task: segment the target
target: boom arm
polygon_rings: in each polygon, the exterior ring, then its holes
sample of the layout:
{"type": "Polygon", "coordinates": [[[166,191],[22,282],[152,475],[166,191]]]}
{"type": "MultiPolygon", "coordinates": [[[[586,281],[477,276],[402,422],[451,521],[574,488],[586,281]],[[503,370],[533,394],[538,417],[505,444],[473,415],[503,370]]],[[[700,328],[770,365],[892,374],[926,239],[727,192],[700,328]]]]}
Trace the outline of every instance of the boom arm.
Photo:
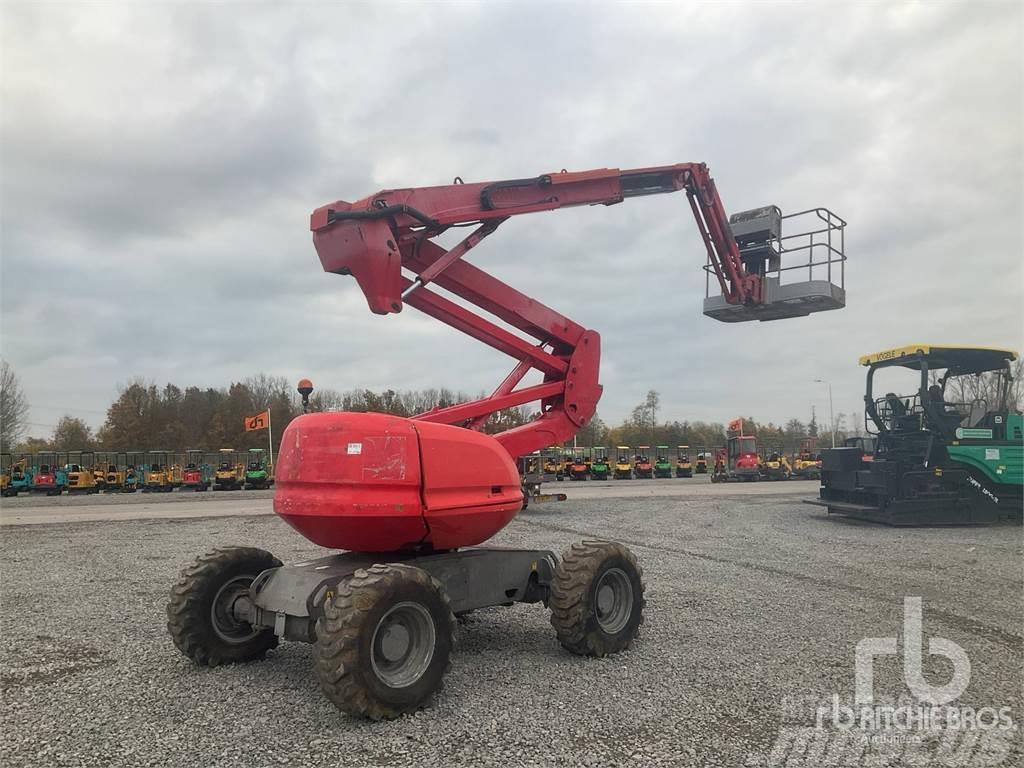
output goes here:
{"type": "Polygon", "coordinates": [[[386,190],[351,204],[340,200],[315,210],[311,217],[314,244],[325,271],[354,276],[374,314],[398,313],[405,303],[516,359],[516,365],[489,397],[416,415],[416,419],[478,428],[496,411],[540,400],[541,415],[531,423],[494,435],[514,458],[569,439],[593,417],[602,389],[598,381],[601,337],[465,261],[462,257],[512,216],[584,205],[612,205],[629,198],[685,190],[707,251],[707,260],[720,285],[722,295],[729,304],[761,304],[764,300],[762,274],[747,271],[729,225],[728,218],[706,164],[687,163],[622,171],[615,169],[552,173],[525,179],[466,184],[457,178],[452,185],[386,190]],[[429,289],[433,283],[521,331],[527,338],[515,334],[429,289]],[[451,227],[475,225],[475,230],[448,251],[432,240],[451,227]],[[543,383],[516,389],[531,368],[543,372],[543,383]],[[416,277],[403,277],[403,268],[416,277]]]}

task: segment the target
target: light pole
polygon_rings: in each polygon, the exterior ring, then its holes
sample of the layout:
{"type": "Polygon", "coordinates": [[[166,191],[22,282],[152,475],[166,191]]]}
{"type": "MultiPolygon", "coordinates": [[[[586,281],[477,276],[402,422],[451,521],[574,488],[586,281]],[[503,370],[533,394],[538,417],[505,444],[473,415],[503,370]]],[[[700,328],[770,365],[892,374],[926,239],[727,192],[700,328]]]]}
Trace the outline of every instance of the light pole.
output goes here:
{"type": "Polygon", "coordinates": [[[820,379],[815,379],[815,383],[823,383],[827,385],[829,395],[830,417],[830,430],[832,442],[832,448],[836,448],[836,438],[835,434],[836,430],[833,407],[832,390],[830,382],[820,379]]]}

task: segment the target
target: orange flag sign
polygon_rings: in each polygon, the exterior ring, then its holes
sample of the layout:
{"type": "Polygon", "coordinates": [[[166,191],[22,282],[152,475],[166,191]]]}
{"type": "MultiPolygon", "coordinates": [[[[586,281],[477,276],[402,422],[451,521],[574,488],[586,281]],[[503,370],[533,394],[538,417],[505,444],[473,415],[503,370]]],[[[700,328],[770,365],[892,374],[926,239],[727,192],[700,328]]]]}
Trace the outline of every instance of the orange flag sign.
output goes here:
{"type": "Polygon", "coordinates": [[[738,418],[731,421],[728,426],[728,431],[742,432],[742,418],[738,418]]]}
{"type": "Polygon", "coordinates": [[[269,425],[270,414],[269,409],[254,416],[245,418],[245,432],[267,429],[269,425]]]}

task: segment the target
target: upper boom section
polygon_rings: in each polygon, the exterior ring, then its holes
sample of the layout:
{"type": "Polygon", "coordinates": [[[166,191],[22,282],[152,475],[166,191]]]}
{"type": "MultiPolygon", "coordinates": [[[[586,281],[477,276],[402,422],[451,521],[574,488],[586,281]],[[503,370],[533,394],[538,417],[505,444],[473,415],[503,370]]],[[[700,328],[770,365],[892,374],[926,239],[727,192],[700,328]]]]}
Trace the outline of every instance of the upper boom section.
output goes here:
{"type": "Polygon", "coordinates": [[[366,296],[372,311],[382,314],[402,310],[399,249],[402,242],[433,238],[451,226],[481,223],[480,236],[455,255],[455,260],[509,217],[584,205],[613,205],[629,198],[685,190],[707,250],[708,264],[718,280],[723,298],[730,304],[761,304],[763,299],[761,287],[763,270],[751,269],[741,259],[740,251],[714,183],[705,164],[687,163],[627,170],[611,169],[551,173],[529,178],[467,184],[460,181],[451,185],[385,190],[353,203],[338,201],[314,210],[311,219],[314,241],[326,271],[354,275],[366,296]]]}
{"type": "Polygon", "coordinates": [[[384,190],[355,202],[337,201],[314,210],[310,221],[315,246],[325,271],[355,277],[373,313],[398,313],[407,304],[514,358],[515,366],[488,397],[417,415],[417,419],[478,427],[494,412],[540,400],[539,417],[495,436],[514,458],[568,439],[593,417],[602,388],[599,383],[600,336],[464,260],[464,256],[510,217],[585,205],[612,205],[633,197],[684,191],[705,246],[708,283],[713,274],[718,291],[705,301],[705,315],[727,322],[795,317],[843,305],[831,281],[831,266],[836,249],[832,245],[832,231],[842,231],[845,222],[821,208],[803,213],[817,214],[809,244],[787,249],[781,230],[782,214],[774,205],[739,214],[730,222],[706,164],[682,164],[626,170],[612,169],[551,173],[529,178],[438,186],[384,190]],[[781,285],[780,255],[788,250],[807,250],[808,287],[815,267],[829,264],[828,289],[802,290],[799,284],[781,285]],[[433,241],[449,228],[473,226],[466,238],[448,250],[433,241]],[[826,262],[815,261],[815,236],[828,232],[826,262]],[[541,372],[543,383],[518,387],[530,370],[541,372]],[[434,283],[464,301],[454,302],[429,287],[434,283]],[[468,308],[467,304],[503,321],[505,327],[468,308]]]}

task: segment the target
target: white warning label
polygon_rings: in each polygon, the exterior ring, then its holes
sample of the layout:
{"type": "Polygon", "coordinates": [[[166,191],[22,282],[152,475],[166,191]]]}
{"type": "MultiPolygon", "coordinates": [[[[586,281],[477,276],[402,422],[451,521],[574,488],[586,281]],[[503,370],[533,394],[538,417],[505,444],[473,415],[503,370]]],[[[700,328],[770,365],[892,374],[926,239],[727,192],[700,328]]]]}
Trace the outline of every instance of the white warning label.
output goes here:
{"type": "Polygon", "coordinates": [[[352,455],[357,455],[362,453],[362,443],[348,443],[347,448],[347,454],[352,455]]]}

